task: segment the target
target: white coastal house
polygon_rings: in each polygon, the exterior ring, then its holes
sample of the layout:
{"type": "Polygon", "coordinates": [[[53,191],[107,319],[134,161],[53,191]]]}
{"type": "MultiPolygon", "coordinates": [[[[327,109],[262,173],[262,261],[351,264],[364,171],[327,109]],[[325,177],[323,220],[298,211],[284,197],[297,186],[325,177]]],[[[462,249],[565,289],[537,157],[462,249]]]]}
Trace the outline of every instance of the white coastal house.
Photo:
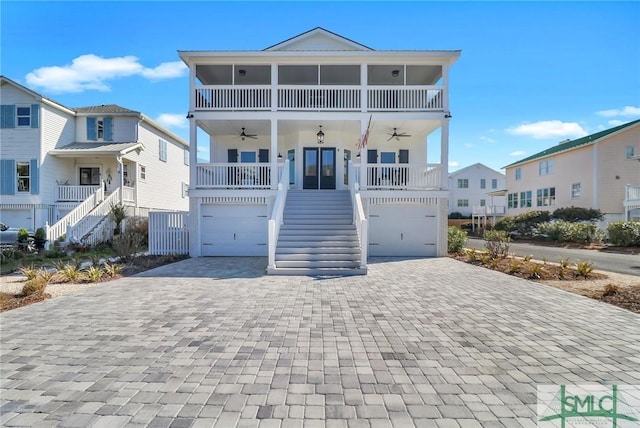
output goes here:
{"type": "Polygon", "coordinates": [[[92,244],[110,232],[104,230],[106,216],[112,204],[123,203],[132,215],[145,215],[151,209],[188,210],[189,151],[187,143],[142,114],[116,105],[103,105],[71,109],[64,106],[2,76],[0,80],[1,119],[0,124],[0,220],[10,226],[34,229],[47,226],[49,241],[66,234],[67,240],[73,236],[92,244]]]}
{"type": "Polygon", "coordinates": [[[640,119],[573,140],[567,140],[540,152],[506,166],[507,188],[507,213],[511,216],[530,210],[543,210],[552,211],[558,208],[571,206],[598,209],[605,215],[604,222],[631,219],[640,220],[640,119]]]}
{"type": "Polygon", "coordinates": [[[317,28],[259,51],[179,51],[179,55],[189,68],[189,106],[191,159],[190,196],[190,256],[267,255],[269,273],[366,273],[367,256],[444,256],[447,251],[447,172],[449,137],[449,69],[458,58],[461,51],[378,51],[326,30],[317,28]],[[427,143],[438,145],[440,159],[427,159],[427,143]],[[209,151],[209,159],[198,159],[198,150],[209,151]],[[427,140],[434,131],[440,131],[435,141],[427,140]]]}
{"type": "Polygon", "coordinates": [[[500,195],[506,185],[505,175],[480,163],[475,164],[462,168],[449,174],[449,213],[458,212],[465,216],[477,215],[504,216],[506,211],[505,197],[500,195]]]}

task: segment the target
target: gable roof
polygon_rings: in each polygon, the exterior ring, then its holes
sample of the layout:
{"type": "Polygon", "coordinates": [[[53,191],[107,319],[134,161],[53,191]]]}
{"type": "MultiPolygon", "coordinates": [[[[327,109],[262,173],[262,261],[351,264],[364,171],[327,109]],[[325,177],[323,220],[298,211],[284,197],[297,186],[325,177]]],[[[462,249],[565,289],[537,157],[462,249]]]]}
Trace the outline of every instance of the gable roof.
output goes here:
{"type": "MultiPolygon", "coordinates": [[[[318,48],[317,41],[325,41],[334,45],[344,46],[344,50],[352,51],[373,50],[373,49],[342,36],[320,27],[315,28],[268,47],[263,51],[286,50],[325,50],[318,48]],[[313,39],[316,39],[315,43],[308,43],[305,49],[305,42],[309,42],[313,39]]],[[[334,51],[339,49],[330,49],[334,51]]]]}
{"type": "Polygon", "coordinates": [[[43,95],[30,89],[11,79],[6,77],[7,76],[0,75],[0,84],[9,84],[22,91],[27,93],[32,96],[36,99],[61,110],[63,110],[70,114],[74,114],[74,109],[72,109],[63,105],[58,102],[43,96],[43,95]]]}
{"type": "Polygon", "coordinates": [[[640,119],[627,123],[574,140],[567,141],[556,145],[521,160],[515,162],[504,167],[504,168],[508,168],[525,163],[554,154],[567,151],[591,144],[592,144],[599,140],[624,129],[640,124],[640,119]]]}
{"type": "Polygon", "coordinates": [[[93,114],[98,113],[121,114],[133,114],[140,115],[140,112],[132,110],[113,104],[104,105],[81,107],[75,108],[74,110],[79,113],[89,113],[93,114]]]}
{"type": "Polygon", "coordinates": [[[495,170],[481,163],[476,163],[460,169],[453,172],[449,173],[450,178],[455,176],[472,168],[473,167],[480,167],[496,174],[504,176],[505,175],[500,172],[495,170]]]}

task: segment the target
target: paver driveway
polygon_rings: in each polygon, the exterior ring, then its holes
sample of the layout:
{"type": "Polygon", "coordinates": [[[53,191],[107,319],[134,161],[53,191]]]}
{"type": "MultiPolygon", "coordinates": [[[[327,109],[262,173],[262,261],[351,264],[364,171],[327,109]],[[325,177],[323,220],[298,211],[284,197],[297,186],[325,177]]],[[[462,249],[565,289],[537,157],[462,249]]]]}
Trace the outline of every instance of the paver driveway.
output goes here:
{"type": "Polygon", "coordinates": [[[1,425],[114,427],[124,425],[172,426],[349,427],[448,427],[535,426],[536,384],[591,383],[640,384],[640,315],[568,293],[448,259],[406,260],[375,260],[368,276],[340,278],[268,277],[261,274],[264,258],[206,258],[186,260],[132,277],[99,285],[87,290],[2,314],[1,425]]]}

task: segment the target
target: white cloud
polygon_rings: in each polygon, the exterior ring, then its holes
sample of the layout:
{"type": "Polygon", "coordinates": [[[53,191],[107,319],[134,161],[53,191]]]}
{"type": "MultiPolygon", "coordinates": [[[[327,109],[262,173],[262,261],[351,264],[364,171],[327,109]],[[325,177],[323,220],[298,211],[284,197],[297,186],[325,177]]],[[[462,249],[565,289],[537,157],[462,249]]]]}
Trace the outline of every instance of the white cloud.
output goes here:
{"type": "Polygon", "coordinates": [[[462,145],[466,148],[471,148],[475,147],[475,145],[471,143],[465,143],[462,145]]]}
{"type": "Polygon", "coordinates": [[[528,136],[537,139],[566,138],[573,138],[586,136],[588,133],[583,129],[581,125],[575,122],[563,122],[559,120],[552,120],[548,121],[541,121],[533,123],[527,123],[514,127],[506,129],[506,132],[513,135],[517,135],[528,136]]]}
{"type": "Polygon", "coordinates": [[[509,152],[509,156],[518,157],[526,155],[526,152],[521,150],[517,150],[519,151],[514,151],[510,153],[509,152]]]}
{"type": "Polygon", "coordinates": [[[188,121],[184,114],[175,114],[165,113],[158,116],[155,120],[156,121],[163,126],[170,128],[179,128],[184,129],[188,128],[188,121]]]}
{"type": "Polygon", "coordinates": [[[597,114],[604,117],[615,117],[619,116],[626,117],[631,117],[640,116],[640,107],[626,106],[621,109],[613,109],[598,111],[597,114]]]}
{"type": "Polygon", "coordinates": [[[457,167],[459,166],[459,162],[455,161],[451,161],[447,164],[451,167],[457,167]]]}
{"type": "Polygon", "coordinates": [[[608,124],[613,127],[621,125],[627,122],[624,121],[622,120],[613,119],[608,121],[608,124]]]}
{"type": "Polygon", "coordinates": [[[479,137],[480,140],[485,141],[489,143],[494,143],[497,141],[494,139],[489,137],[483,136],[479,137]]]}
{"type": "Polygon", "coordinates": [[[140,64],[138,58],[134,56],[129,56],[109,58],[105,58],[92,54],[86,54],[73,59],[71,64],[60,66],[51,66],[38,68],[27,74],[26,81],[30,86],[46,89],[55,93],[75,93],[90,90],[96,90],[104,92],[111,90],[107,82],[114,79],[139,75],[154,80],[178,77],[186,73],[187,67],[180,61],[163,63],[155,68],[147,68],[140,64]]]}

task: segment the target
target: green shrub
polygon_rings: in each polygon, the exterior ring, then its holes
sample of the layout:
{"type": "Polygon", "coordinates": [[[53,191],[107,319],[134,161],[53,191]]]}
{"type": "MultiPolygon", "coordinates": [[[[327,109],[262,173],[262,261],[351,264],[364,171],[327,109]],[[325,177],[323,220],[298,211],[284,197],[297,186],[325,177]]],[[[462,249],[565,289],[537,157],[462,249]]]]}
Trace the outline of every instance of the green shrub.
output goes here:
{"type": "Polygon", "coordinates": [[[18,230],[17,238],[18,242],[25,242],[28,240],[29,236],[29,234],[26,228],[22,228],[18,230]]]}
{"type": "Polygon", "coordinates": [[[572,242],[585,244],[601,242],[605,239],[604,233],[598,227],[596,223],[576,223],[564,221],[556,221],[554,222],[548,222],[539,224],[535,229],[534,236],[541,238],[548,239],[558,242],[572,242]]]}
{"type": "Polygon", "coordinates": [[[538,224],[550,221],[550,215],[548,211],[539,211],[533,210],[511,217],[505,217],[497,222],[493,228],[495,230],[508,232],[515,232],[522,237],[532,237],[535,228],[538,224]]]}
{"type": "Polygon", "coordinates": [[[27,281],[26,281],[22,289],[22,295],[27,296],[44,291],[46,287],[47,281],[40,277],[36,277],[27,281]]]}
{"type": "Polygon", "coordinates": [[[457,227],[452,226],[448,228],[447,232],[448,236],[448,252],[458,253],[463,249],[467,242],[467,232],[457,228],[457,227]]]}
{"type": "Polygon", "coordinates": [[[32,265],[30,266],[21,267],[19,270],[20,273],[25,276],[27,280],[30,280],[35,279],[38,273],[38,269],[32,265]]]}
{"type": "Polygon", "coordinates": [[[87,279],[91,282],[97,282],[103,277],[104,273],[104,272],[100,267],[96,266],[92,266],[87,269],[86,275],[87,279]]]}
{"type": "Polygon", "coordinates": [[[612,245],[619,246],[640,246],[640,222],[634,221],[619,221],[617,222],[613,222],[608,225],[607,231],[612,245]]]}
{"type": "Polygon", "coordinates": [[[491,259],[505,258],[508,254],[511,240],[506,232],[501,230],[489,230],[484,232],[485,247],[488,251],[491,259]]]}
{"type": "Polygon", "coordinates": [[[44,229],[45,228],[39,227],[41,228],[36,229],[34,236],[35,239],[44,240],[46,239],[46,233],[44,229]]]}
{"type": "Polygon", "coordinates": [[[592,209],[577,207],[567,207],[559,208],[554,211],[551,216],[552,218],[569,222],[590,221],[594,221],[601,220],[605,215],[598,209],[592,209]]]}
{"type": "Polygon", "coordinates": [[[594,269],[594,266],[592,262],[588,260],[584,260],[580,261],[579,259],[576,264],[576,268],[578,272],[579,275],[585,278],[585,279],[589,277],[594,269]]]}
{"type": "Polygon", "coordinates": [[[450,213],[448,217],[450,219],[465,219],[470,218],[470,216],[466,216],[459,212],[455,211],[455,212],[450,213]]]}

